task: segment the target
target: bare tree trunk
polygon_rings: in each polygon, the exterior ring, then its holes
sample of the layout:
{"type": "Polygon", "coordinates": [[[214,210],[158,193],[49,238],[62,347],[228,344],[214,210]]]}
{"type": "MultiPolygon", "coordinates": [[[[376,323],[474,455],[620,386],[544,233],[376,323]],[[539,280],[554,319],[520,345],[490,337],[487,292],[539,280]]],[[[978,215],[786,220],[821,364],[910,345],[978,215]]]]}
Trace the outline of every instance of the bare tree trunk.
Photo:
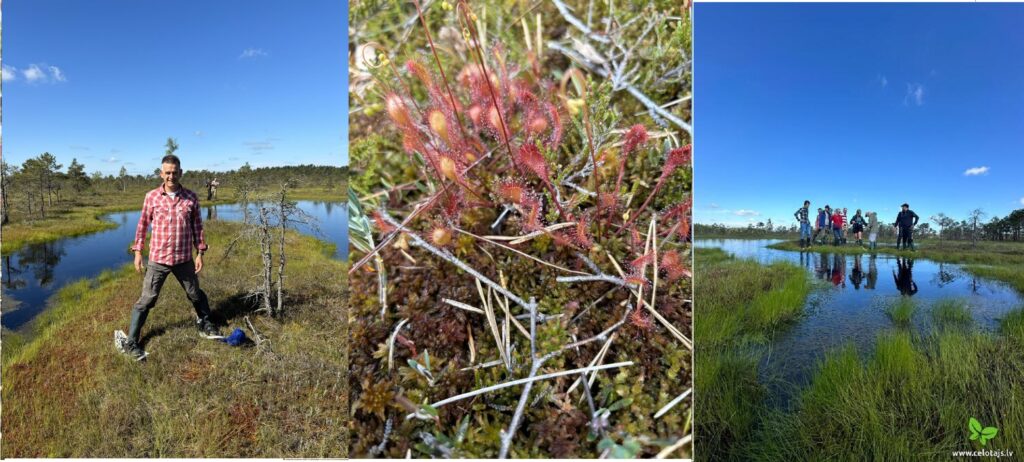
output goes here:
{"type": "Polygon", "coordinates": [[[243,212],[243,223],[249,223],[250,219],[248,206],[249,202],[248,198],[249,192],[247,185],[241,185],[242,188],[240,192],[240,204],[242,208],[243,212]]]}
{"type": "Polygon", "coordinates": [[[0,218],[0,223],[5,224],[9,223],[9,211],[8,188],[8,181],[6,181],[6,173],[0,179],[1,183],[0,184],[0,207],[2,207],[2,218],[0,218]]]}
{"type": "Polygon", "coordinates": [[[280,199],[278,207],[280,225],[279,248],[279,262],[277,288],[278,292],[277,307],[278,313],[282,312],[283,306],[283,276],[286,262],[285,249],[285,237],[286,225],[288,220],[287,213],[287,205],[285,199],[285,192],[283,189],[280,194],[280,199]]]}
{"type": "Polygon", "coordinates": [[[261,289],[263,309],[272,315],[276,314],[273,309],[270,303],[272,263],[271,244],[271,238],[269,228],[269,219],[267,207],[260,205],[260,238],[263,262],[263,284],[261,289]]]}

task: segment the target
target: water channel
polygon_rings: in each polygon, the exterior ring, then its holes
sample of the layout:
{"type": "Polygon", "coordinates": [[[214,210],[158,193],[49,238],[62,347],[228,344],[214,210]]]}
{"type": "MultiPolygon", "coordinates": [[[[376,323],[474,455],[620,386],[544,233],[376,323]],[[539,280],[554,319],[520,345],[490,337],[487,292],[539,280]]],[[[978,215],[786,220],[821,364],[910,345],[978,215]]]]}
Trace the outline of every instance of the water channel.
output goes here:
{"type": "MultiPolygon", "coordinates": [[[[49,298],[67,284],[85,278],[94,278],[105,270],[118,268],[133,261],[129,248],[133,239],[140,211],[108,214],[105,219],[117,224],[115,228],[87,235],[62,239],[47,243],[28,245],[2,257],[2,274],[3,307],[2,328],[17,331],[45,309],[49,298]]],[[[297,201],[297,206],[316,220],[316,228],[300,224],[296,230],[337,245],[334,258],[347,259],[347,206],[346,202],[297,201]]],[[[244,211],[237,203],[203,207],[204,221],[221,220],[242,221],[244,211]]]]}

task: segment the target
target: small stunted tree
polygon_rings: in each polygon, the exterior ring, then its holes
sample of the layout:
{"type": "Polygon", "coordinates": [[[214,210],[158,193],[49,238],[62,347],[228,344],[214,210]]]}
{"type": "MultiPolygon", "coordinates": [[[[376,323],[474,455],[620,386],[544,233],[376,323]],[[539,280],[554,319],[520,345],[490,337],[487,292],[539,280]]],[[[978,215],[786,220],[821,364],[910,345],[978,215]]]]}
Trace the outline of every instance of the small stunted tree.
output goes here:
{"type": "Polygon", "coordinates": [[[940,242],[940,247],[942,244],[943,236],[943,232],[947,227],[954,226],[956,222],[951,218],[940,212],[929,219],[939,227],[939,231],[938,235],[940,242]]]}
{"type": "Polygon", "coordinates": [[[118,179],[121,187],[121,191],[124,192],[126,191],[127,175],[127,170],[125,166],[122,166],[119,172],[118,179]]]}
{"type": "Polygon", "coordinates": [[[983,210],[979,208],[969,211],[969,221],[971,224],[971,234],[972,246],[976,247],[977,239],[977,234],[978,222],[982,219],[987,215],[983,210]]]}
{"type": "Polygon", "coordinates": [[[276,195],[275,209],[277,216],[279,231],[279,262],[277,278],[277,314],[283,312],[283,298],[284,274],[286,263],[286,256],[285,245],[286,231],[289,225],[305,224],[310,227],[319,235],[319,230],[314,217],[306,213],[302,209],[298,208],[296,203],[287,199],[287,191],[291,186],[291,182],[287,182],[281,185],[281,189],[276,195]]]}
{"type": "Polygon", "coordinates": [[[168,155],[173,155],[178,150],[179,146],[175,139],[169,136],[165,144],[165,153],[168,155]]]}
{"type": "Polygon", "coordinates": [[[256,185],[252,173],[252,169],[247,161],[243,166],[239,168],[236,177],[236,196],[242,209],[243,213],[244,222],[248,223],[250,221],[249,210],[249,205],[250,197],[256,189],[256,185]]]}
{"type": "Polygon", "coordinates": [[[91,180],[85,172],[85,165],[77,163],[77,159],[73,159],[67,170],[67,180],[71,187],[76,193],[80,193],[90,186],[91,180]]]}
{"type": "Polygon", "coordinates": [[[257,211],[254,222],[245,221],[243,230],[228,247],[225,259],[239,239],[254,238],[260,243],[261,266],[258,277],[260,281],[257,288],[249,293],[249,298],[258,298],[261,306],[257,311],[263,311],[273,316],[277,316],[284,312],[284,282],[287,259],[286,252],[286,232],[289,226],[304,224],[316,234],[320,231],[315,218],[298,208],[296,203],[287,199],[287,192],[291,183],[285,182],[279,191],[267,200],[259,196],[254,204],[257,211]],[[274,269],[274,259],[273,250],[275,237],[278,243],[277,268],[276,282],[273,277],[274,269]],[[272,295],[276,289],[277,295],[276,303],[272,303],[272,295]],[[275,236],[273,231],[276,227],[278,231],[275,236]]]}

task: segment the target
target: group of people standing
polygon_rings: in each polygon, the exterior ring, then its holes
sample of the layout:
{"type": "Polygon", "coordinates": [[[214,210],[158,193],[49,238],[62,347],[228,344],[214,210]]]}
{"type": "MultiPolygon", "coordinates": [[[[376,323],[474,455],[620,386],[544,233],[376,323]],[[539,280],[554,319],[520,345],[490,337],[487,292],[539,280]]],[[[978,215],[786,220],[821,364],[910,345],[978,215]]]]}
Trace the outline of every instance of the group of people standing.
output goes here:
{"type": "MultiPolygon", "coordinates": [[[[818,208],[813,235],[812,236],[809,214],[810,200],[805,200],[803,206],[795,212],[794,216],[800,224],[800,248],[808,248],[814,243],[825,245],[830,234],[832,235],[832,246],[845,245],[847,241],[847,235],[852,233],[856,240],[857,245],[863,246],[863,235],[866,230],[868,236],[868,249],[877,249],[877,238],[881,225],[878,220],[876,212],[870,211],[864,216],[859,208],[851,219],[847,220],[847,208],[837,208],[833,210],[828,204],[823,208],[818,208]]],[[[909,205],[904,202],[894,224],[898,232],[897,249],[904,249],[915,250],[912,236],[913,228],[919,221],[918,215],[909,209],[909,205]]]]}

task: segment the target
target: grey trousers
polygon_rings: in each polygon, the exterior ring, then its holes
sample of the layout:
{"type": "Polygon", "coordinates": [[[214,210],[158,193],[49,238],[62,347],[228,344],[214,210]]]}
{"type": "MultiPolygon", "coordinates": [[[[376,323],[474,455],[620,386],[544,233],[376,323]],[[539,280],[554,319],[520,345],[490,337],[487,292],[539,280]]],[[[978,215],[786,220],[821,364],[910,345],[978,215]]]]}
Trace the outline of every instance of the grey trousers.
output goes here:
{"type": "Polygon", "coordinates": [[[187,297],[192,304],[199,320],[208,320],[211,314],[206,294],[200,288],[193,261],[188,261],[172,266],[151,262],[147,263],[141,296],[133,307],[128,335],[129,341],[139,342],[141,329],[144,324],[150,309],[156,304],[163,285],[168,275],[173,274],[186,293],[187,297]]]}

